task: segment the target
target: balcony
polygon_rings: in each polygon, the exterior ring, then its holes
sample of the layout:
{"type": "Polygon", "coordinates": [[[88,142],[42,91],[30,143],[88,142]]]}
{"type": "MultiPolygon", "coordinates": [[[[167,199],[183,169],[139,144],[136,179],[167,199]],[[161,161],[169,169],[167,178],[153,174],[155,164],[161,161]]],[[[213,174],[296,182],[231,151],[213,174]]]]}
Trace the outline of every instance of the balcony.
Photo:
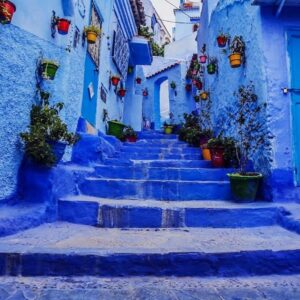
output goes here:
{"type": "Polygon", "coordinates": [[[136,65],[151,65],[153,60],[153,57],[151,47],[149,43],[149,40],[143,37],[139,36],[134,36],[136,37],[133,37],[129,44],[130,50],[131,64],[136,65]]]}

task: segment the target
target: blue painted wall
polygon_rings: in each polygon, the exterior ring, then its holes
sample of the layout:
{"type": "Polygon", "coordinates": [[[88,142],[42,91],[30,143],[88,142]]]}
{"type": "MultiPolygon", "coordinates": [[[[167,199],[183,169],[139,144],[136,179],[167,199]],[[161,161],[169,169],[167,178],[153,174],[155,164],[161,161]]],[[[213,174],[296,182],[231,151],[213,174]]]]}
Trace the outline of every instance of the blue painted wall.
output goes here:
{"type": "MultiPolygon", "coordinates": [[[[250,0],[237,1],[231,0],[222,0],[209,3],[205,3],[201,19],[201,24],[198,36],[198,49],[202,47],[203,43],[207,43],[208,55],[217,57],[219,62],[219,75],[206,75],[206,85],[210,88],[212,103],[213,117],[217,132],[221,125],[218,121],[224,112],[224,108],[234,106],[236,101],[233,94],[241,84],[247,84],[252,80],[256,88],[256,92],[261,102],[267,102],[267,112],[261,116],[266,122],[269,129],[274,136],[272,143],[273,148],[272,159],[274,160],[270,165],[265,158],[267,153],[258,153],[254,159],[255,168],[266,175],[267,198],[273,198],[273,200],[295,200],[300,199],[298,189],[294,187],[293,178],[293,163],[292,142],[290,97],[282,94],[281,90],[282,86],[290,86],[290,72],[286,36],[288,28],[300,27],[299,11],[285,9],[279,19],[274,16],[274,8],[261,9],[257,6],[252,6],[250,0]],[[225,53],[217,47],[216,40],[220,30],[233,36],[242,35],[246,43],[246,53],[247,61],[245,67],[236,69],[230,67],[228,58],[229,50],[225,53]]],[[[233,132],[232,128],[224,128],[227,135],[231,136],[233,132]]]]}

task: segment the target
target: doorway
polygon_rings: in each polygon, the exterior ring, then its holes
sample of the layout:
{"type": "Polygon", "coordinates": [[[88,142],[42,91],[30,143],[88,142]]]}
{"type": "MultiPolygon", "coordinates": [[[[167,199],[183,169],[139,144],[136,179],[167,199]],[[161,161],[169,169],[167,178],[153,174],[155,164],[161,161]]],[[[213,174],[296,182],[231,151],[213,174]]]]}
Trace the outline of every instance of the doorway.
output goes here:
{"type": "Polygon", "coordinates": [[[291,102],[292,116],[292,125],[293,145],[293,149],[295,173],[295,181],[297,186],[300,186],[300,54],[300,30],[298,31],[290,31],[288,34],[288,48],[290,57],[291,71],[291,96],[292,104],[291,102]]]}

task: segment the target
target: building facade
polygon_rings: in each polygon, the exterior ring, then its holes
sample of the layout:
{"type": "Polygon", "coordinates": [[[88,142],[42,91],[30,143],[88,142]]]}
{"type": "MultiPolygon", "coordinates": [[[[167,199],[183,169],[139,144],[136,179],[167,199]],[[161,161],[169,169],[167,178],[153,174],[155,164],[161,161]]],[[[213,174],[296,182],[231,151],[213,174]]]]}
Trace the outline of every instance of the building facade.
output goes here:
{"type": "MultiPolygon", "coordinates": [[[[270,141],[272,145],[271,153],[257,153],[257,157],[252,157],[255,170],[262,172],[265,176],[265,197],[274,200],[280,200],[284,199],[291,200],[299,199],[300,192],[299,185],[299,120],[297,102],[299,98],[298,89],[300,85],[299,65],[300,21],[299,16],[300,10],[299,1],[284,1],[279,7],[275,1],[251,0],[237,1],[213,0],[215,1],[204,1],[199,30],[197,38],[199,55],[204,43],[206,45],[208,57],[213,57],[217,59],[218,71],[214,76],[205,73],[204,80],[210,92],[212,104],[212,111],[215,127],[219,126],[218,119],[221,114],[226,118],[224,111],[233,109],[236,104],[234,93],[242,85],[253,84],[260,103],[266,103],[266,111],[260,117],[267,126],[267,130],[270,134],[270,141]],[[229,45],[236,35],[241,37],[245,43],[245,62],[242,67],[234,69],[230,67],[228,56],[230,52],[229,45]],[[230,38],[225,48],[220,49],[217,44],[217,38],[221,31],[230,38]]],[[[232,128],[224,126],[225,135],[232,136],[232,128]]]]}

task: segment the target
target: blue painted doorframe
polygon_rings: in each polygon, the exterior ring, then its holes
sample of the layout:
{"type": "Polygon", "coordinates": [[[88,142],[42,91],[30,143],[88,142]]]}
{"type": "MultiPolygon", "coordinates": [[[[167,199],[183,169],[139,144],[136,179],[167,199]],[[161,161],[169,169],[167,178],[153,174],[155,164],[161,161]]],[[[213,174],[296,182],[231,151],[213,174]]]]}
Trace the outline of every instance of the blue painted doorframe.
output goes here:
{"type": "Polygon", "coordinates": [[[154,86],[154,115],[155,129],[158,130],[161,128],[161,119],[160,102],[160,91],[161,85],[164,81],[168,80],[168,78],[167,76],[163,76],[155,81],[154,86]]]}
{"type": "Polygon", "coordinates": [[[292,113],[292,123],[293,145],[294,160],[295,172],[295,181],[297,186],[300,186],[300,29],[296,31],[288,31],[288,49],[290,57],[291,73],[291,88],[295,90],[291,92],[292,105],[291,103],[292,113]]]}

